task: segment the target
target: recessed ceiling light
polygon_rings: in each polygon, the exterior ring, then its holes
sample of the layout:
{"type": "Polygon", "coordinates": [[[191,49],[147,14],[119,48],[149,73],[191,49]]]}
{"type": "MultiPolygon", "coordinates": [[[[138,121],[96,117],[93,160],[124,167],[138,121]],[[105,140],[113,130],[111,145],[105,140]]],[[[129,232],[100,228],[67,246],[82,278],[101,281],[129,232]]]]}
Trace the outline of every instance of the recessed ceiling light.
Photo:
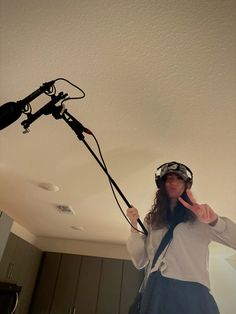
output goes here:
{"type": "Polygon", "coordinates": [[[84,231],[84,228],[80,226],[80,227],[75,226],[71,226],[72,229],[78,231],[84,231]]]}
{"type": "Polygon", "coordinates": [[[53,184],[44,182],[42,182],[38,184],[38,186],[45,190],[55,192],[59,191],[60,189],[59,187],[53,184]]]}

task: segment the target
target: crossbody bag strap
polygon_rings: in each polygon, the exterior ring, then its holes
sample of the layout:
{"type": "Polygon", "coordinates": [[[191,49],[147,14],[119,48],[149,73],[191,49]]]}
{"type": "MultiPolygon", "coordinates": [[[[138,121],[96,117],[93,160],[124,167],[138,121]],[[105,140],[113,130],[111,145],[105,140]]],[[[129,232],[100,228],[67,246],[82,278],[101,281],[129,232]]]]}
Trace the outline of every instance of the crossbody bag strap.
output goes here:
{"type": "Polygon", "coordinates": [[[166,233],[162,239],[162,240],[156,252],[152,263],[152,267],[151,267],[152,269],[155,265],[158,259],[161,254],[173,237],[173,233],[174,229],[176,226],[175,224],[175,226],[171,226],[166,233]]]}
{"type": "MultiPolygon", "coordinates": [[[[156,262],[160,255],[166,247],[173,237],[173,233],[174,229],[175,228],[177,224],[175,225],[170,227],[162,239],[160,244],[155,254],[152,264],[152,269],[155,266],[156,262]]],[[[143,281],[140,287],[139,291],[140,293],[143,289],[143,288],[145,285],[146,277],[146,273],[143,281]]]]}

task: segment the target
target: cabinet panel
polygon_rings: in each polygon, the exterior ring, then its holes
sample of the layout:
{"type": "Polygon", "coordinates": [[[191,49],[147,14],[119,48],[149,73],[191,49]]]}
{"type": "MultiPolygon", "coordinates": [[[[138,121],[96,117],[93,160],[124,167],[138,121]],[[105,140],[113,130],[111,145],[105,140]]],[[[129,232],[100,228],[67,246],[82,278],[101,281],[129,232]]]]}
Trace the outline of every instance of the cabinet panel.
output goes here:
{"type": "Polygon", "coordinates": [[[11,273],[13,270],[13,263],[14,255],[16,248],[17,243],[18,242],[14,241],[15,237],[15,235],[11,233],[10,233],[7,244],[4,251],[0,264],[0,281],[7,282],[11,281],[10,280],[11,273]]]}
{"type": "Polygon", "coordinates": [[[14,240],[16,243],[13,259],[11,262],[13,263],[13,268],[12,272],[10,276],[10,282],[15,283],[18,285],[21,285],[24,279],[24,276],[26,276],[27,269],[28,253],[28,248],[29,244],[25,241],[15,235],[12,236],[14,236],[14,240]]]}
{"type": "Polygon", "coordinates": [[[24,240],[12,233],[11,232],[0,264],[0,281],[12,283],[22,287],[19,298],[19,301],[17,309],[16,314],[27,314],[37,274],[41,257],[42,252],[24,240]]]}
{"type": "Polygon", "coordinates": [[[35,314],[91,314],[127,314],[130,306],[141,284],[143,277],[143,271],[139,271],[135,269],[131,261],[125,261],[113,259],[66,254],[46,253],[44,259],[35,292],[30,313],[35,314]]]}
{"type": "Polygon", "coordinates": [[[10,232],[10,231],[13,221],[11,218],[2,211],[0,211],[0,262],[2,257],[2,256],[5,249],[10,232]]]}
{"type": "Polygon", "coordinates": [[[0,264],[0,280],[7,282],[12,283],[19,285],[19,283],[21,280],[27,260],[27,255],[28,243],[17,236],[15,234],[11,233],[8,239],[7,245],[3,255],[2,260],[0,264]]]}
{"type": "Polygon", "coordinates": [[[52,303],[53,298],[58,274],[61,261],[61,254],[57,253],[50,253],[46,252],[48,253],[44,253],[40,271],[39,274],[38,281],[36,285],[35,294],[34,292],[30,313],[39,314],[49,314],[52,303]]]}
{"type": "Polygon", "coordinates": [[[123,274],[121,292],[120,313],[121,314],[127,314],[130,306],[134,300],[135,297],[138,292],[143,280],[144,276],[144,271],[142,270],[137,270],[133,265],[131,261],[124,261],[123,274]]]}
{"type": "Polygon", "coordinates": [[[78,286],[75,301],[75,308],[78,313],[85,314],[96,314],[96,308],[98,296],[99,285],[100,277],[102,262],[102,258],[96,257],[83,256],[82,259],[80,274],[78,282],[78,286]]]}
{"type": "Polygon", "coordinates": [[[99,291],[98,301],[96,314],[119,314],[120,294],[121,287],[122,271],[122,266],[123,262],[121,260],[109,259],[103,259],[102,265],[102,269],[100,282],[99,291]]]}
{"type": "Polygon", "coordinates": [[[66,254],[62,254],[62,257],[60,265],[60,269],[58,275],[57,282],[50,314],[60,314],[71,313],[73,308],[76,288],[77,282],[80,266],[81,261],[81,257],[77,255],[66,254]]]}
{"type": "Polygon", "coordinates": [[[29,312],[29,308],[33,292],[34,286],[36,281],[37,275],[39,268],[42,255],[42,253],[40,250],[29,244],[26,252],[27,260],[24,266],[24,269],[22,269],[22,276],[19,281],[17,285],[22,286],[22,289],[20,294],[19,303],[16,312],[16,314],[26,314],[29,312]]]}

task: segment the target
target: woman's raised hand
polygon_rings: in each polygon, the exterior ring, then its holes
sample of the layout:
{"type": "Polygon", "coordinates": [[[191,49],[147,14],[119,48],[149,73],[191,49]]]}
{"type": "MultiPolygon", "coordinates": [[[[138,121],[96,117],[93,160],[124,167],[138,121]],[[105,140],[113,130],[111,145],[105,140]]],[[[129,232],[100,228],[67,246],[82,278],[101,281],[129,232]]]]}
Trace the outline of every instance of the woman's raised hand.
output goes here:
{"type": "Polygon", "coordinates": [[[218,216],[209,205],[205,204],[198,204],[192,193],[188,188],[186,191],[186,192],[189,198],[192,203],[192,205],[183,200],[183,198],[179,197],[178,199],[185,207],[189,209],[197,216],[198,220],[204,223],[209,223],[207,224],[215,225],[218,219],[218,216]]]}
{"type": "MultiPolygon", "coordinates": [[[[127,209],[127,216],[129,219],[131,223],[134,228],[137,228],[137,219],[139,218],[139,214],[137,209],[136,208],[132,206],[132,207],[127,209]]],[[[134,231],[136,230],[132,228],[131,230],[134,231]]]]}

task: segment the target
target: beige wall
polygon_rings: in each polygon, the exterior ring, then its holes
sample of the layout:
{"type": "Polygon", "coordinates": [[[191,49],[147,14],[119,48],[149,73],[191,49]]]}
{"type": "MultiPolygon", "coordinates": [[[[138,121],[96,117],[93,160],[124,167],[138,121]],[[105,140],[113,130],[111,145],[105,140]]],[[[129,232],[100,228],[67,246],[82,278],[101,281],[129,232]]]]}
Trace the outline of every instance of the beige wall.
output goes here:
{"type": "Polygon", "coordinates": [[[121,245],[117,244],[96,242],[85,241],[73,240],[54,238],[40,237],[36,237],[31,233],[20,225],[14,221],[11,231],[12,232],[27,241],[34,245],[43,251],[59,252],[66,253],[85,255],[92,256],[98,256],[111,258],[124,259],[130,259],[125,244],[121,245]]]}
{"type": "Polygon", "coordinates": [[[209,266],[211,285],[211,290],[214,297],[218,305],[221,314],[234,314],[236,311],[236,269],[228,263],[227,258],[233,256],[236,261],[236,254],[235,250],[219,244],[214,243],[210,247],[210,257],[209,266]]]}

